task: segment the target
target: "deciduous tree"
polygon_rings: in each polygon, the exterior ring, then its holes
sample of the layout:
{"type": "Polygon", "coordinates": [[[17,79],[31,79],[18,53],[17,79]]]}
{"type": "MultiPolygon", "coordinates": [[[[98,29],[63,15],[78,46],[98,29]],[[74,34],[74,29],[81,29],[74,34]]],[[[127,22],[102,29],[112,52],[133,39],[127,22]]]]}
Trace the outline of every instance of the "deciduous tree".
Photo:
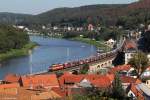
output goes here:
{"type": "Polygon", "coordinates": [[[133,58],[130,59],[129,64],[133,67],[134,67],[138,74],[138,79],[140,77],[143,72],[147,69],[149,62],[149,61],[146,54],[140,51],[136,53],[133,57],[133,58]]]}

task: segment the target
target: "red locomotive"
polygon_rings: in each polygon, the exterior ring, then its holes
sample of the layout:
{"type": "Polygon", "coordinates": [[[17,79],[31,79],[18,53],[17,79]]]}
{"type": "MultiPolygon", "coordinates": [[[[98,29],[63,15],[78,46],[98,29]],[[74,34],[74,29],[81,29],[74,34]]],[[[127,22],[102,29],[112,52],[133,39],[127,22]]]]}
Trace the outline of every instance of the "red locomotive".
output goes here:
{"type": "Polygon", "coordinates": [[[84,59],[76,61],[64,63],[65,64],[53,64],[53,65],[49,67],[49,71],[56,71],[69,68],[79,66],[85,64],[89,64],[89,63],[98,61],[108,57],[110,57],[114,55],[115,55],[118,50],[117,48],[116,50],[114,50],[110,52],[98,54],[99,55],[94,56],[84,59]]]}

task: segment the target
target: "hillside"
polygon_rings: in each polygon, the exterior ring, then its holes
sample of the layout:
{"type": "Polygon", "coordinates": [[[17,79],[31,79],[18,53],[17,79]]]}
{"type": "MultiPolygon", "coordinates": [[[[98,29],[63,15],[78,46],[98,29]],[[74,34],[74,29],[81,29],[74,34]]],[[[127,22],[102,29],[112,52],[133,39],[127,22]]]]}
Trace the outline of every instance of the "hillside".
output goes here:
{"type": "Polygon", "coordinates": [[[5,12],[1,12],[0,15],[0,23],[7,23],[5,24],[9,23],[8,24],[20,23],[24,22],[28,22],[28,19],[32,17],[32,15],[22,14],[9,13],[5,12]]]}
{"type": "Polygon", "coordinates": [[[135,9],[133,10],[139,9],[150,8],[150,0],[139,0],[139,2],[135,2],[128,5],[129,10],[130,9],[135,9]]]}
{"type": "MultiPolygon", "coordinates": [[[[95,22],[93,23],[100,21],[109,20],[110,22],[116,18],[117,18],[117,16],[123,15],[123,11],[122,11],[125,6],[126,8],[126,5],[88,5],[90,6],[85,6],[73,8],[58,8],[41,14],[37,15],[42,21],[44,23],[50,22],[50,23],[52,22],[65,23],[69,22],[70,24],[70,22],[74,24],[79,23],[86,22],[88,18],[90,18],[95,20],[95,22]]],[[[90,19],[88,20],[90,23],[90,19]]]]}
{"type": "Polygon", "coordinates": [[[114,24],[118,23],[118,19],[123,16],[126,16],[126,21],[128,18],[133,19],[134,19],[135,15],[139,18],[136,20],[140,20],[142,23],[142,17],[144,17],[146,13],[144,8],[146,8],[150,7],[150,0],[140,0],[139,2],[135,2],[130,4],[104,4],[83,6],[79,7],[71,8],[57,8],[34,16],[32,15],[19,14],[7,13],[0,13],[0,23],[19,24],[21,24],[29,26],[33,24],[49,24],[56,25],[54,24],[61,25],[66,25],[70,24],[74,26],[80,26],[88,23],[92,23],[96,25],[100,24],[111,25],[116,25],[114,24]],[[140,16],[140,19],[139,17],[140,16]]]}

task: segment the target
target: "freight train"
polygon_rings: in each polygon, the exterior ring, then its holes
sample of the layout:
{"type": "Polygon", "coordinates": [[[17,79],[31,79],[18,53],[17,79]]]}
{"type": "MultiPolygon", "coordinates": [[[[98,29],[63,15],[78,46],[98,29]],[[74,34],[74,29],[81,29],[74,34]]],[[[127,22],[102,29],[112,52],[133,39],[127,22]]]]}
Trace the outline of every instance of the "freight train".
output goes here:
{"type": "Polygon", "coordinates": [[[49,67],[48,70],[49,71],[51,72],[65,69],[70,68],[77,66],[81,66],[82,65],[96,62],[107,58],[113,57],[117,54],[118,50],[119,49],[115,49],[115,50],[105,53],[102,53],[98,55],[94,56],[84,59],[70,62],[67,62],[63,64],[54,64],[49,67]]]}

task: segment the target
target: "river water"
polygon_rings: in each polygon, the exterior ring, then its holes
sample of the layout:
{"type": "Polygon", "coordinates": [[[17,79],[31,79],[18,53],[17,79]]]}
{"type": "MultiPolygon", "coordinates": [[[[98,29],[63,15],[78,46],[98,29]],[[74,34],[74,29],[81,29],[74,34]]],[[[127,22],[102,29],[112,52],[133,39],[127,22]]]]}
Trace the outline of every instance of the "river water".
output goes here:
{"type": "Polygon", "coordinates": [[[39,46],[32,50],[32,51],[29,55],[22,57],[11,59],[7,61],[4,62],[0,67],[0,79],[3,79],[5,75],[9,74],[10,73],[22,75],[30,74],[31,73],[35,73],[43,71],[47,71],[48,67],[52,64],[63,63],[69,61],[71,61],[85,58],[93,55],[96,54],[96,49],[94,46],[79,42],[75,41],[71,41],[63,39],[49,38],[37,36],[32,36],[31,35],[30,40],[39,44],[39,46]]]}

